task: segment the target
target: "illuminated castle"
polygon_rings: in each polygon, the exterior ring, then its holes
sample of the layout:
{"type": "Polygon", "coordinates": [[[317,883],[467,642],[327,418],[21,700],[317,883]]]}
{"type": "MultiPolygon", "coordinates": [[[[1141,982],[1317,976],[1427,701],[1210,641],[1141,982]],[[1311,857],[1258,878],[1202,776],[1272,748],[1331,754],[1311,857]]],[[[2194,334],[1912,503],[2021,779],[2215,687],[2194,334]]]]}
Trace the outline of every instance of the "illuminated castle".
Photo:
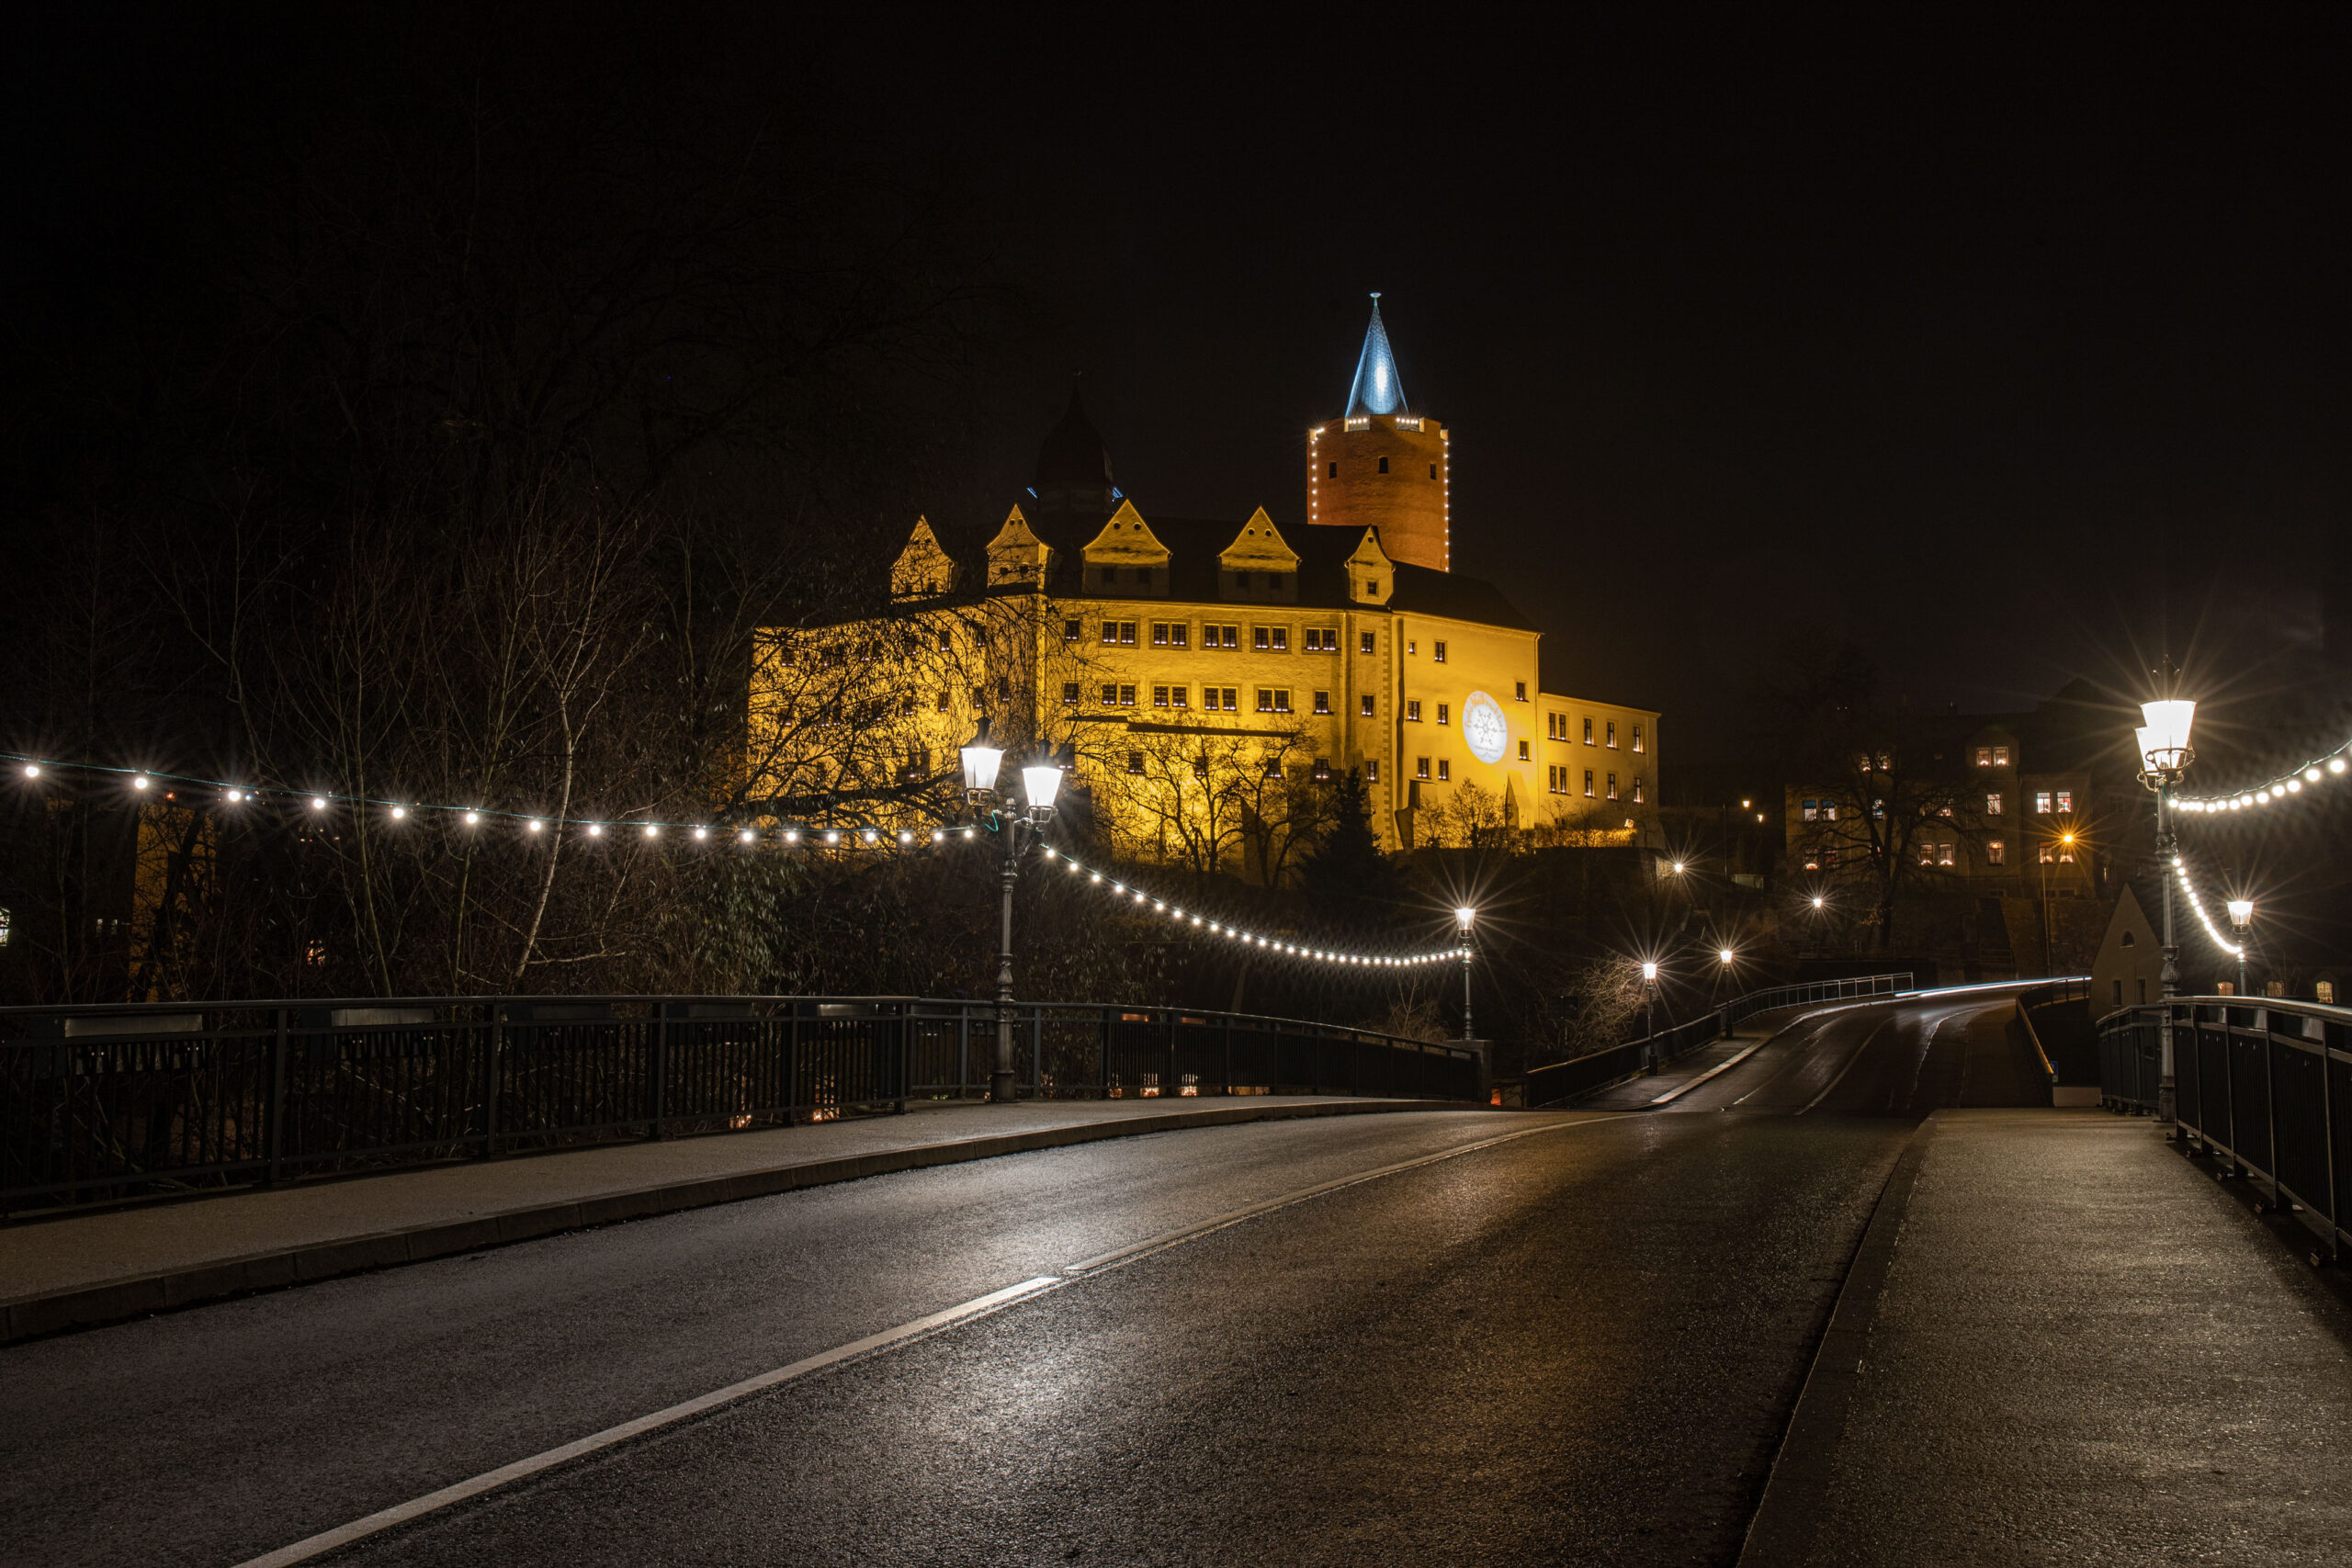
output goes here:
{"type": "MultiPolygon", "coordinates": [[[[1448,434],[1436,420],[1410,412],[1376,299],[1343,414],[1309,429],[1306,518],[1285,528],[1262,508],[1239,522],[1148,515],[1116,486],[1109,454],[1075,394],[1042,446],[1033,485],[999,526],[966,531],[919,521],[891,570],[896,618],[925,628],[897,645],[922,650],[872,669],[901,776],[935,775],[984,713],[1014,746],[1074,747],[1097,825],[1124,852],[1280,880],[1318,829],[1317,805],[1336,773],[1361,773],[1377,829],[1391,849],[1465,840],[1479,832],[1545,831],[1560,841],[1654,841],[1660,725],[1656,711],[1538,692],[1539,630],[1492,583],[1451,573],[1448,434]]],[[[755,756],[764,712],[789,711],[784,692],[825,656],[804,651],[794,667],[764,658],[752,683],[755,756]]],[[[817,634],[837,647],[873,651],[890,645],[870,619],[817,634]]],[[[811,634],[776,634],[779,650],[808,643],[811,634]]]]}

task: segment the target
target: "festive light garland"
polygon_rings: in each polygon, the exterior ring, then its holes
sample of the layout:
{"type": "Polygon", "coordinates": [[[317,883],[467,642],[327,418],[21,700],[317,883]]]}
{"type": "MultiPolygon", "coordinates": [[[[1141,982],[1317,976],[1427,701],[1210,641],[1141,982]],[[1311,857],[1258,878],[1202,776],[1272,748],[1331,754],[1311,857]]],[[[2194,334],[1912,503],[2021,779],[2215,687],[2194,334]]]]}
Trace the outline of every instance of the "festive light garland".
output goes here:
{"type": "Polygon", "coordinates": [[[2201,814],[2233,811],[2268,807],[2346,773],[2352,766],[2346,756],[2352,753],[2352,740],[2327,756],[2314,760],[2255,789],[2217,796],[2176,796],[2174,804],[2184,811],[2201,814]]]}
{"type": "Polygon", "coordinates": [[[161,771],[49,760],[0,750],[0,761],[14,764],[24,778],[35,782],[51,773],[79,773],[127,780],[131,791],[144,795],[166,784],[213,791],[226,806],[281,802],[303,807],[313,819],[339,807],[380,810],[392,825],[435,816],[455,819],[458,826],[474,829],[487,822],[518,824],[526,834],[541,835],[571,829],[586,838],[603,838],[608,829],[636,829],[641,838],[658,839],[673,831],[702,843],[731,832],[741,845],[779,840],[786,845],[903,847],[975,837],[974,826],[930,829],[818,828],[801,824],[782,825],[766,837],[758,829],[714,823],[624,818],[589,818],[532,814],[481,806],[451,806],[367,796],[328,790],[292,790],[263,787],[161,771]]]}
{"type": "Polygon", "coordinates": [[[2242,947],[2224,940],[2208,914],[2193,886],[2182,857],[2176,855],[2171,859],[2171,869],[2189,904],[2211,942],[2222,950],[2234,957],[2243,957],[2245,953],[2242,947]]]}
{"type": "Polygon", "coordinates": [[[1407,954],[1377,954],[1299,945],[1212,919],[1150,896],[1146,891],[1107,877],[1064,852],[1042,845],[1041,852],[1048,861],[1060,860],[1072,874],[1088,877],[1087,886],[1103,886],[1109,897],[1125,903],[1148,906],[1151,913],[1165,915],[1174,924],[1193,927],[1272,955],[1340,967],[1398,969],[1461,960],[1460,948],[1407,954]]]}

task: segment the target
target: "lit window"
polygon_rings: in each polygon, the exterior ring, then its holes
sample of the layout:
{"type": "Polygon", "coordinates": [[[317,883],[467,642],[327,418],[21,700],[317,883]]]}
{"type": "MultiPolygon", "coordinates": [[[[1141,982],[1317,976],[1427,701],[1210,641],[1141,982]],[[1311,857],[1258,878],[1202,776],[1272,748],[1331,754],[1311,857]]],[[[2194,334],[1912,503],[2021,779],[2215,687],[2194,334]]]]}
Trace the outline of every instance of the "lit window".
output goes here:
{"type": "Polygon", "coordinates": [[[1425,757],[1416,758],[1416,778],[1428,781],[1430,777],[1430,759],[1425,757]]]}
{"type": "Polygon", "coordinates": [[[1292,711],[1292,701],[1290,690],[1285,689],[1276,689],[1274,693],[1274,712],[1286,714],[1292,711]]]}
{"type": "Polygon", "coordinates": [[[1204,626],[1204,648],[1238,649],[1238,626],[1227,624],[1219,626],[1204,626]]]}
{"type": "Polygon", "coordinates": [[[1975,762],[1979,767],[1989,766],[1991,762],[1991,750],[1989,747],[1977,747],[1975,750],[1975,762]]]}
{"type": "Polygon", "coordinates": [[[1999,865],[2005,863],[2005,844],[2002,840],[1996,839],[1987,840],[1984,847],[1986,863],[1991,865],[1999,865]]]}
{"type": "Polygon", "coordinates": [[[1619,799],[1619,790],[1616,773],[1612,772],[1606,775],[1607,787],[1606,797],[1612,801],[1619,799]]]}
{"type": "Polygon", "coordinates": [[[1169,647],[1169,623],[1151,623],[1151,645],[1158,648],[1169,647]]]}
{"type": "Polygon", "coordinates": [[[1523,702],[1528,701],[1526,682],[1522,681],[1516,682],[1516,697],[1518,701],[1523,702]]]}
{"type": "Polygon", "coordinates": [[[1634,803],[1643,803],[1645,799],[1645,785],[1643,776],[1635,775],[1632,783],[1632,798],[1634,803]]]}
{"type": "Polygon", "coordinates": [[[2058,861],[2063,863],[2074,863],[2075,857],[2073,844],[2062,840],[2059,849],[2058,861]]]}
{"type": "Polygon", "coordinates": [[[1437,778],[1439,782],[1448,782],[1450,778],[1450,759],[1439,759],[1437,764],[1437,778]]]}
{"type": "Polygon", "coordinates": [[[1185,623],[1170,623],[1170,646],[1176,649],[1186,649],[1189,645],[1189,625],[1185,623]]]}
{"type": "Polygon", "coordinates": [[[1417,639],[1407,639],[1407,652],[1408,656],[1417,655],[1417,639]]]}
{"type": "Polygon", "coordinates": [[[1308,628],[1305,634],[1305,647],[1307,651],[1336,653],[1339,647],[1337,628],[1308,628]]]}
{"type": "Polygon", "coordinates": [[[1450,722],[1450,705],[1441,702],[1437,706],[1437,715],[1436,723],[1441,726],[1447,726],[1450,722]]]}
{"type": "Polygon", "coordinates": [[[1127,773],[1139,775],[1145,773],[1145,754],[1140,751],[1130,751],[1127,756],[1127,773]]]}
{"type": "Polygon", "coordinates": [[[1114,706],[1117,703],[1117,687],[1115,683],[1106,682],[1101,686],[1101,699],[1102,705],[1114,706]]]}
{"type": "Polygon", "coordinates": [[[1447,659],[1447,646],[1445,641],[1442,640],[1433,641],[1433,662],[1445,662],[1447,659]]]}
{"type": "Polygon", "coordinates": [[[1080,640],[1082,634],[1081,623],[1075,619],[1069,619],[1064,622],[1064,637],[1066,642],[1076,642],[1080,640]]]}
{"type": "Polygon", "coordinates": [[[1986,795],[1984,811],[1987,816],[1998,817],[2003,813],[2004,795],[1998,792],[1990,792],[1986,795]]]}
{"type": "Polygon", "coordinates": [[[1258,650],[1264,651],[1270,649],[1270,636],[1272,628],[1261,626],[1253,628],[1253,647],[1258,650]]]}
{"type": "Polygon", "coordinates": [[[1188,687],[1178,685],[1170,688],[1171,705],[1178,710],[1188,708],[1188,687]]]}
{"type": "Polygon", "coordinates": [[[1802,820],[1812,821],[1816,819],[1818,809],[1818,803],[1811,798],[1802,802],[1802,820]]]}
{"type": "Polygon", "coordinates": [[[1583,743],[1589,746],[1594,743],[1593,719],[1588,715],[1583,720],[1583,743]]]}
{"type": "Polygon", "coordinates": [[[1931,842],[1921,842],[1918,853],[1919,863],[1923,865],[1931,865],[1934,861],[1935,845],[1931,842]]]}
{"type": "Polygon", "coordinates": [[[1328,715],[1331,714],[1329,693],[1326,691],[1317,691],[1313,694],[1314,700],[1313,710],[1317,715],[1328,715]]]}
{"type": "Polygon", "coordinates": [[[2052,793],[2045,791],[2035,793],[2034,798],[2035,804],[2034,808],[2036,815],[2049,815],[2052,809],[2052,793]]]}
{"type": "Polygon", "coordinates": [[[1820,803],[1820,819],[1835,821],[1838,818],[1838,807],[1834,801],[1825,799],[1820,803]]]}
{"type": "Polygon", "coordinates": [[[1377,759],[1370,759],[1364,764],[1365,778],[1368,783],[1377,783],[1379,778],[1379,763],[1377,759]]]}
{"type": "Polygon", "coordinates": [[[1268,688],[1259,688],[1256,692],[1256,711],[1262,713],[1270,713],[1273,711],[1272,702],[1273,694],[1272,690],[1268,688]]]}
{"type": "Polygon", "coordinates": [[[1331,776],[1330,763],[1327,758],[1316,758],[1312,765],[1312,776],[1316,782],[1329,782],[1331,776]]]}
{"type": "Polygon", "coordinates": [[[1114,620],[1106,620],[1102,623],[1101,640],[1104,645],[1115,645],[1118,640],[1118,628],[1119,623],[1114,620]]]}
{"type": "MultiPolygon", "coordinates": [[[[1221,706],[1223,712],[1238,712],[1238,688],[1221,688],[1221,706]]],[[[1204,706],[1209,705],[1204,697],[1204,706]]]]}
{"type": "MultiPolygon", "coordinates": [[[[1064,682],[1062,689],[1062,699],[1064,705],[1074,707],[1078,705],[1080,700],[1080,685],[1078,682],[1064,682]]],[[[943,712],[945,707],[944,694],[943,694],[941,705],[943,712]]]]}
{"type": "Polygon", "coordinates": [[[2006,746],[1995,746],[1993,750],[1993,765],[1998,767],[2007,767],[2009,761],[2009,749],[2006,746]]]}
{"type": "Polygon", "coordinates": [[[1615,721],[1608,721],[1606,725],[1606,746],[1610,749],[1614,749],[1618,746],[1617,728],[1615,721]]]}
{"type": "Polygon", "coordinates": [[[2055,791],[2055,810],[2060,813],[2070,813],[2074,810],[2070,790],[2055,791]]]}
{"type": "Polygon", "coordinates": [[[1645,741],[1643,725],[1636,724],[1632,727],[1632,750],[1637,753],[1645,752],[1645,741]]]}
{"type": "Polygon", "coordinates": [[[2055,860],[2054,845],[2047,840],[2042,840],[2039,846],[2038,859],[2040,863],[2045,864],[2053,863],[2055,860]]]}
{"type": "Polygon", "coordinates": [[[1119,687],[1119,705],[1131,707],[1136,705],[1136,686],[1130,684],[1124,684],[1119,687]]]}
{"type": "Polygon", "coordinates": [[[1592,798],[1595,793],[1594,775],[1593,770],[1588,769],[1583,771],[1583,784],[1582,793],[1585,798],[1592,798]]]}
{"type": "Polygon", "coordinates": [[[1531,761],[1530,742],[1524,739],[1518,741],[1518,760],[1523,762],[1531,761]]]}
{"type": "MultiPolygon", "coordinates": [[[[2320,980],[2315,983],[2315,998],[2320,1003],[2331,1005],[2335,1002],[2335,989],[2332,980],[2320,980]]],[[[5,935],[0,935],[0,942],[5,942],[5,935]]]]}
{"type": "Polygon", "coordinates": [[[1938,864],[1948,867],[1954,865],[1956,847],[1953,842],[1941,842],[1938,847],[1938,864]]]}
{"type": "Polygon", "coordinates": [[[1361,697],[1361,716],[1368,718],[1375,716],[1375,699],[1373,695],[1365,694],[1361,697]]]}
{"type": "Polygon", "coordinates": [[[1369,656],[1375,652],[1375,633],[1369,631],[1360,632],[1359,649],[1361,654],[1369,656]]]}
{"type": "Polygon", "coordinates": [[[1406,721],[1410,722],[1421,722],[1421,705],[1419,699],[1410,699],[1406,702],[1406,721]]]}
{"type": "Polygon", "coordinates": [[[1153,695],[1152,705],[1156,708],[1166,708],[1170,707],[1170,688],[1163,684],[1156,684],[1153,688],[1153,695]]]}

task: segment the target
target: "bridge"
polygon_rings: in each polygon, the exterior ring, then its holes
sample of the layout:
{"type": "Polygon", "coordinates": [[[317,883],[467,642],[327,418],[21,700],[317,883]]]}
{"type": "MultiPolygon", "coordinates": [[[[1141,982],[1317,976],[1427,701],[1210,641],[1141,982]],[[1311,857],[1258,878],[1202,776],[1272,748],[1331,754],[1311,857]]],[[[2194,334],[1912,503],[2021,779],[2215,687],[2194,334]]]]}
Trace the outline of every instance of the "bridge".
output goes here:
{"type": "Polygon", "coordinates": [[[169,1027],[98,1009],[8,1044],[7,1201],[47,1213],[0,1227],[0,1286],[17,1337],[0,1350],[0,1505],[13,1561],[51,1563],[1283,1562],[1724,1563],[2339,1562],[2352,1507],[2352,1316],[2334,1267],[2352,1065],[2338,1009],[2193,998],[2105,1021],[2097,1108],[2067,1109],[2014,986],[1915,992],[1887,982],[1854,994],[1761,998],[1574,1072],[1485,1085],[1474,1049],[1228,1015],[1032,1005],[1020,1016],[1025,1100],[1006,1107],[968,1100],[990,1007],[900,998],[626,998],[188,1008],[169,1027]],[[2177,1130],[2140,1113],[2168,1032],[2181,1090],[2177,1130]]]}

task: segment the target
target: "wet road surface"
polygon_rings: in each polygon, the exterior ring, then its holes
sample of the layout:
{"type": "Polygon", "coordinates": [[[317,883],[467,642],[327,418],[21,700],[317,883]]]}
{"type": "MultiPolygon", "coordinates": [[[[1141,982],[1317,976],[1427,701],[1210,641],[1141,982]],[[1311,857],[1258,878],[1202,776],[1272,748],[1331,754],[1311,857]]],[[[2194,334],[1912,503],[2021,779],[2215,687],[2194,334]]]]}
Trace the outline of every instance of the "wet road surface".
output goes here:
{"type": "Polygon", "coordinates": [[[991,1314],[823,1371],[369,1538],[328,1560],[413,1563],[1157,1562],[1690,1563],[1732,1562],[1825,1318],[1874,1201],[1917,1116],[1939,1104],[2018,1103],[2035,1086],[1996,995],[1860,1007],[1815,1019],[1657,1114],[1442,1113],[1250,1124],[1098,1144],[812,1190],[308,1287],[0,1351],[0,1533],[9,1562],[232,1564],[559,1444],[1017,1282],[1301,1190],[1520,1132],[1531,1134],[1343,1187],[1048,1288],[991,1314]]]}

